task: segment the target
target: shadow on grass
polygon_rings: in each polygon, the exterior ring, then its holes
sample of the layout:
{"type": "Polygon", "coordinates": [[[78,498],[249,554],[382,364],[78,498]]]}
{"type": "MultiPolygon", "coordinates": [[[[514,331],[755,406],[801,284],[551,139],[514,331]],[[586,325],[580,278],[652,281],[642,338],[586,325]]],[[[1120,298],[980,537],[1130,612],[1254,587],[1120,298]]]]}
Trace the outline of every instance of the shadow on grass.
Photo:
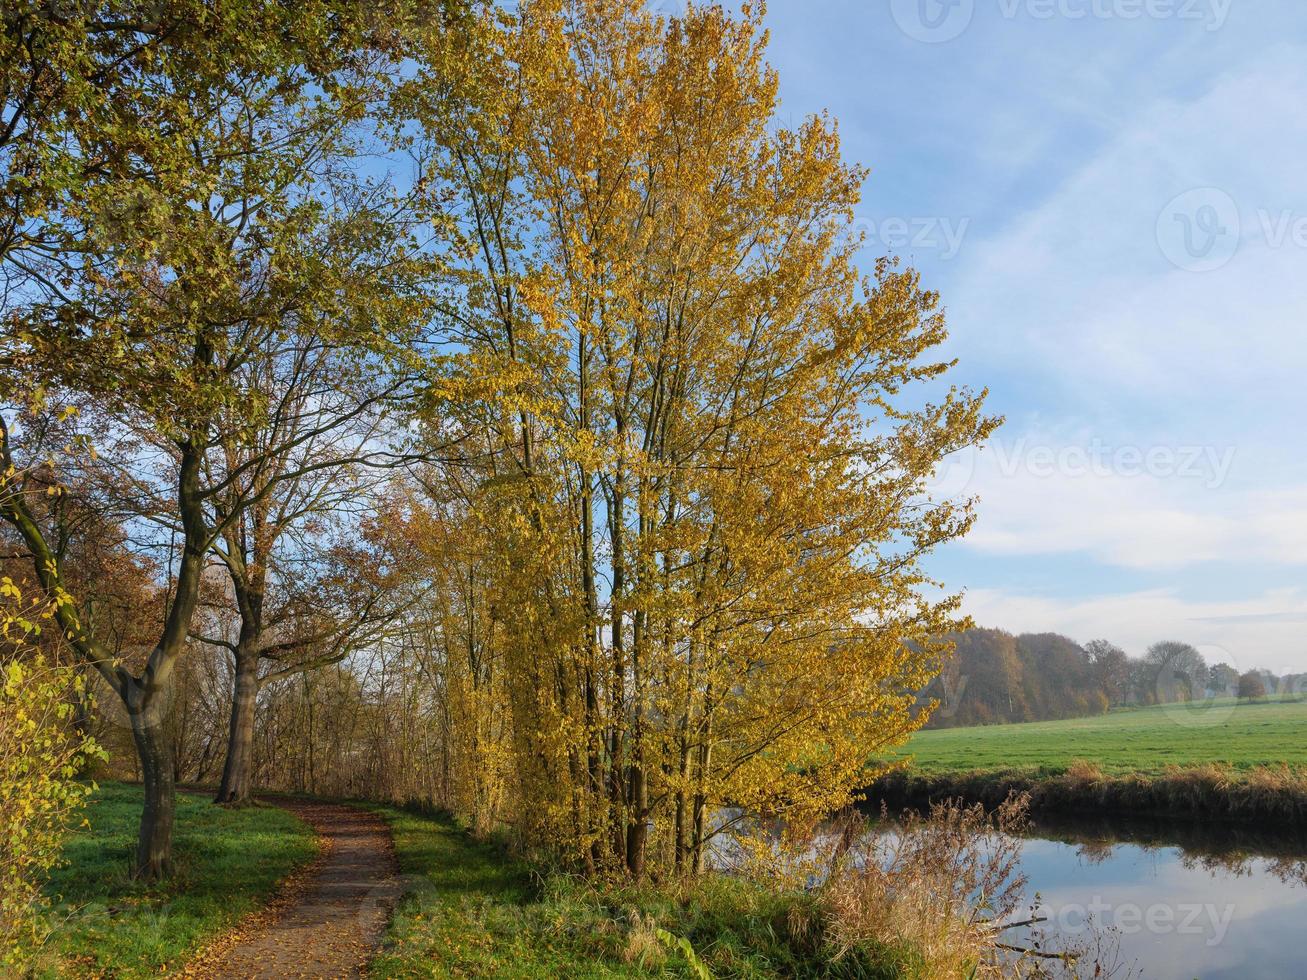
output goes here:
{"type": "Polygon", "coordinates": [[[77,831],[64,848],[65,864],[54,872],[46,890],[53,903],[51,936],[43,970],[45,976],[104,975],[123,978],[157,976],[163,969],[179,966],[203,944],[267,902],[282,879],[316,855],[316,837],[308,827],[282,809],[263,807],[232,809],[213,806],[206,797],[183,793],[178,794],[174,844],[175,871],[168,881],[148,887],[131,879],[131,870],[142,800],[141,787],[109,783],[100,787],[84,814],[90,826],[77,831]]]}

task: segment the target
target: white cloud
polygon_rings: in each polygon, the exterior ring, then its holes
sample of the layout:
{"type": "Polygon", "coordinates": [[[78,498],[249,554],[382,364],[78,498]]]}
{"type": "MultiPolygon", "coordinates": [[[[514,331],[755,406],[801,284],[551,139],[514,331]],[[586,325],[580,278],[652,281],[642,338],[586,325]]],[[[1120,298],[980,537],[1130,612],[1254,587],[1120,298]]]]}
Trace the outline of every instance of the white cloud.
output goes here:
{"type": "MultiPolygon", "coordinates": [[[[1208,58],[1205,87],[1180,95],[1159,77],[1142,79],[1137,107],[1115,106],[1109,133],[1036,204],[988,239],[983,224],[974,224],[946,295],[959,353],[971,378],[995,377],[994,405],[1011,417],[992,448],[962,468],[967,492],[981,495],[980,521],[965,543],[982,575],[984,556],[1027,556],[1067,593],[1076,583],[1057,564],[1057,556],[1080,555],[1111,567],[1150,572],[1159,584],[1173,584],[1175,571],[1220,562],[1222,567],[1282,571],[1287,582],[1301,583],[1307,560],[1307,470],[1300,452],[1306,373],[1307,247],[1290,239],[1268,240],[1266,222],[1307,222],[1307,190],[1300,178],[1307,136],[1298,107],[1307,101],[1307,61],[1300,46],[1239,47],[1240,57],[1218,58],[1196,42],[1181,51],[1188,63],[1169,74],[1199,76],[1195,59],[1208,58]],[[1238,208],[1239,246],[1228,264],[1197,274],[1173,265],[1157,239],[1168,201],[1194,187],[1218,187],[1238,208]],[[1139,453],[1194,448],[1205,455],[1196,474],[1148,465],[1084,465],[1094,446],[1136,448],[1139,453]]],[[[1151,592],[1137,619],[1141,641],[1189,618],[1174,594],[1151,592]]],[[[1288,650],[1285,622],[1223,626],[1241,647],[1254,647],[1264,636],[1288,650]]],[[[1032,625],[1016,615],[990,622],[1026,630],[1032,625]]],[[[1232,597],[1248,593],[1236,572],[1226,585],[1232,597]]]]}
{"type": "Polygon", "coordinates": [[[1277,227],[1286,212],[1292,221],[1307,221],[1307,194],[1300,179],[1300,161],[1307,157],[1307,132],[1297,108],[1307,101],[1307,63],[1300,50],[1286,47],[1259,52],[1256,61],[1221,78],[1193,102],[1151,101],[1043,201],[998,234],[985,240],[982,226],[974,225],[961,258],[960,276],[946,294],[964,358],[1031,372],[1090,402],[1144,404],[1156,412],[1220,420],[1236,406],[1269,422],[1286,407],[1301,407],[1296,381],[1307,368],[1307,346],[1300,343],[1307,300],[1307,248],[1290,240],[1268,241],[1265,226],[1277,227]],[[1212,272],[1196,273],[1173,267],[1158,243],[1159,220],[1168,202],[1183,191],[1216,187],[1235,201],[1242,221],[1239,251],[1228,264],[1212,272]]]}
{"type": "Polygon", "coordinates": [[[1207,562],[1275,564],[1288,567],[1307,565],[1307,485],[1267,490],[1247,489],[1247,480],[1236,483],[1230,477],[1237,460],[1237,448],[1214,446],[1107,444],[1086,436],[1076,438],[1033,432],[1023,436],[1003,435],[961,469],[963,478],[944,490],[980,496],[980,519],[963,546],[976,552],[1008,556],[1080,553],[1108,564],[1135,569],[1173,570],[1207,562]]]}

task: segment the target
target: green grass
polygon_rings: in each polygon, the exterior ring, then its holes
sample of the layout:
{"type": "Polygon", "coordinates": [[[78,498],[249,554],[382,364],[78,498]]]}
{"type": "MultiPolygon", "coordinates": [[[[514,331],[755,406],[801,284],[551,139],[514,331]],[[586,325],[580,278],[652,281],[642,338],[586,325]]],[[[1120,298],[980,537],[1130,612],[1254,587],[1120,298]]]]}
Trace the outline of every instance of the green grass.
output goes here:
{"type": "Polygon", "coordinates": [[[1284,763],[1307,767],[1307,702],[1238,703],[1224,699],[1208,702],[1118,710],[1102,716],[1072,720],[923,731],[914,736],[901,754],[911,757],[913,769],[927,776],[970,771],[1033,771],[1060,773],[1076,760],[1094,762],[1107,774],[1160,774],[1169,766],[1194,766],[1216,763],[1243,769],[1284,763]]]}
{"type": "Polygon", "coordinates": [[[165,884],[148,888],[131,881],[130,870],[142,800],[140,787],[107,783],[95,793],[85,813],[90,826],[74,833],[63,850],[67,863],[56,871],[46,891],[57,904],[45,968],[45,976],[136,978],[157,975],[168,967],[177,967],[206,942],[236,923],[241,916],[265,904],[281,879],[317,855],[316,837],[305,824],[281,809],[261,807],[232,810],[213,806],[206,797],[178,794],[175,833],[175,876],[165,884]]]}
{"type": "Polygon", "coordinates": [[[662,976],[696,977],[686,953],[657,937],[656,927],[689,943],[693,954],[719,978],[856,977],[914,977],[914,951],[886,948],[838,963],[811,946],[812,936],[796,937],[789,930],[803,918],[792,913],[811,900],[801,892],[765,889],[736,879],[710,875],[690,886],[595,886],[565,875],[538,875],[495,845],[476,842],[449,820],[378,807],[390,824],[408,893],[396,909],[383,950],[371,966],[373,977],[474,977],[531,980],[563,976],[577,980],[662,976]]]}
{"type": "Polygon", "coordinates": [[[406,893],[395,913],[383,952],[372,964],[373,977],[445,977],[454,976],[548,978],[564,975],[578,979],[641,976],[639,969],[585,953],[579,961],[585,923],[564,921],[561,908],[544,896],[526,867],[492,844],[475,842],[450,821],[390,809],[379,809],[391,827],[406,893]]]}

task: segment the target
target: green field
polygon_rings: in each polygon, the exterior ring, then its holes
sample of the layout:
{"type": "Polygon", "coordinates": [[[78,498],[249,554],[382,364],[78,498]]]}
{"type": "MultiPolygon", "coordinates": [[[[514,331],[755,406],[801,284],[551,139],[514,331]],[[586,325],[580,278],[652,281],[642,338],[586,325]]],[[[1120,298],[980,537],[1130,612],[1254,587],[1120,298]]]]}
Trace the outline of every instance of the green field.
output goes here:
{"type": "Polygon", "coordinates": [[[84,815],[90,825],[71,836],[64,849],[65,863],[53,873],[46,892],[54,904],[49,921],[53,930],[38,969],[38,976],[131,978],[155,976],[181,966],[202,945],[231,927],[246,913],[262,907],[285,876],[317,855],[317,841],[311,829],[286,811],[266,806],[234,810],[213,806],[207,796],[178,793],[175,832],[175,875],[167,883],[146,887],[132,880],[130,874],[143,793],[139,786],[105,784],[93,795],[84,815]]]}
{"type": "Polygon", "coordinates": [[[1095,763],[1108,774],[1157,774],[1169,766],[1190,766],[1218,763],[1241,769],[1284,763],[1307,767],[1307,702],[1274,702],[1243,704],[1224,699],[1187,705],[1171,705],[1119,710],[1097,717],[1046,722],[923,731],[914,736],[900,754],[911,757],[914,770],[929,776],[966,771],[1035,770],[1060,773],[1077,760],[1095,763]]]}

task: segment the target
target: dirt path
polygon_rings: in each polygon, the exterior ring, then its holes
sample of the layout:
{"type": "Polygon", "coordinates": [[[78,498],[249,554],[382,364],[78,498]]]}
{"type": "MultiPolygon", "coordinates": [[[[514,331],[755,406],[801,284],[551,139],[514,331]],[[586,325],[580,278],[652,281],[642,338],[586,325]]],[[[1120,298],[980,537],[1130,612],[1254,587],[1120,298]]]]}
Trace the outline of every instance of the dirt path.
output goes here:
{"type": "Polygon", "coordinates": [[[210,948],[184,975],[219,980],[254,978],[359,978],[383,935],[397,891],[397,870],[390,836],[382,819],[370,813],[343,805],[277,798],[266,801],[285,808],[311,825],[322,839],[325,849],[317,862],[291,882],[269,911],[254,917],[220,945],[210,948]]]}

